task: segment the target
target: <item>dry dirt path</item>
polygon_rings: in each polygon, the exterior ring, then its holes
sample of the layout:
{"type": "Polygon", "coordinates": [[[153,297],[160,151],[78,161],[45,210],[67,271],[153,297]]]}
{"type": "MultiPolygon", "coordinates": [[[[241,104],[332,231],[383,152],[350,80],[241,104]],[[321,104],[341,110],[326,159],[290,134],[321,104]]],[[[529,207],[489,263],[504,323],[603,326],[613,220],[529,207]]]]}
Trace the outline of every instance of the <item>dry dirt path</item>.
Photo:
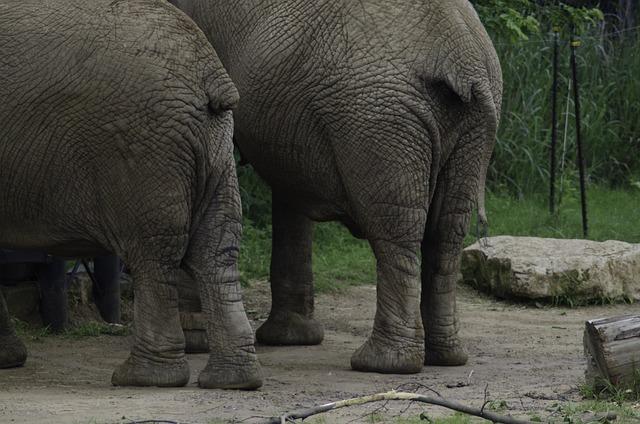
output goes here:
{"type": "MultiPolygon", "coordinates": [[[[453,368],[427,367],[418,375],[388,375],[352,372],[349,366],[350,355],[365,339],[371,328],[375,302],[375,287],[367,286],[319,296],[317,300],[317,314],[325,324],[326,338],[322,345],[307,347],[257,347],[266,378],[264,386],[258,391],[247,392],[198,389],[195,376],[206,364],[206,355],[189,355],[193,378],[187,387],[181,388],[117,388],[109,384],[112,369],[127,356],[130,339],[126,336],[100,336],[77,341],[55,337],[28,343],[30,355],[25,367],[0,371],[0,423],[121,423],[154,419],[185,423],[254,422],[263,417],[352,397],[367,395],[399,388],[426,394],[433,390],[451,400],[478,407],[484,403],[485,395],[494,402],[506,402],[510,414],[525,417],[536,411],[544,418],[550,414],[544,410],[558,400],[580,401],[579,387],[583,384],[586,362],[583,354],[582,339],[585,319],[623,315],[637,311],[637,304],[570,309],[546,307],[539,308],[495,301],[465,288],[460,289],[459,300],[462,326],[461,333],[469,348],[470,358],[468,365],[453,368]],[[471,375],[469,386],[456,387],[471,375]]],[[[382,422],[394,422],[397,416],[416,417],[424,410],[431,416],[450,415],[451,411],[430,405],[392,402],[383,405],[378,403],[337,410],[324,414],[326,423],[370,423],[373,411],[382,422]]],[[[269,307],[268,286],[261,282],[245,293],[246,308],[256,327],[265,317],[269,307]]]]}

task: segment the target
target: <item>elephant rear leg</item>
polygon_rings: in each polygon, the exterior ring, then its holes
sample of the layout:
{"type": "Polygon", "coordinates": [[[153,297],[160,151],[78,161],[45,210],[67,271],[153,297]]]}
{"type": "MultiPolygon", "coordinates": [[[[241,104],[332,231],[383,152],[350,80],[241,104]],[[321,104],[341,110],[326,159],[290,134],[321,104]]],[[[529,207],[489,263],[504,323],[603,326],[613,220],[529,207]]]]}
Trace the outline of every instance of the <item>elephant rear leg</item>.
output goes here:
{"type": "Polygon", "coordinates": [[[2,293],[0,291],[0,368],[9,368],[24,365],[27,355],[27,350],[24,344],[17,334],[13,325],[2,293]]]}
{"type": "MultiPolygon", "coordinates": [[[[477,191],[477,180],[471,175],[465,174],[464,170],[472,172],[474,168],[473,163],[460,161],[460,167],[451,166],[445,169],[439,179],[437,188],[429,212],[425,234],[422,244],[422,275],[421,312],[425,335],[425,365],[452,366],[465,364],[468,359],[468,353],[458,334],[460,325],[456,302],[456,288],[464,239],[466,234],[477,191]]],[[[455,166],[455,157],[451,161],[455,166]]]]}
{"type": "Polygon", "coordinates": [[[273,197],[272,250],[270,275],[271,281],[272,305],[268,320],[257,330],[256,337],[259,343],[270,345],[312,345],[322,343],[324,331],[321,325],[314,317],[314,291],[312,277],[312,238],[313,224],[309,219],[293,211],[274,195],[273,197]]]}
{"type": "MultiPolygon", "coordinates": [[[[189,367],[185,356],[185,342],[180,323],[178,308],[178,297],[175,282],[177,275],[177,264],[171,266],[156,260],[132,260],[129,265],[134,282],[134,324],[133,343],[129,358],[116,368],[112,376],[112,383],[117,386],[144,386],[177,387],[187,384],[190,377],[189,367]]],[[[161,245],[166,246],[175,245],[175,240],[165,240],[161,245]]]]}
{"type": "MultiPolygon", "coordinates": [[[[419,236],[413,241],[404,240],[400,233],[392,234],[395,228],[390,230],[391,237],[387,236],[388,240],[377,238],[370,242],[377,260],[377,299],[373,330],[369,339],[352,355],[351,365],[354,370],[388,373],[418,373],[423,367],[424,362],[423,341],[423,333],[419,312],[419,284],[418,280],[419,268],[418,256],[419,244],[419,236]]],[[[402,222],[402,219],[398,219],[394,222],[402,222]]]]}
{"type": "Polygon", "coordinates": [[[242,230],[241,225],[241,208],[234,167],[229,167],[229,176],[220,186],[213,201],[209,204],[200,224],[193,234],[181,266],[195,282],[199,290],[202,309],[205,317],[210,356],[205,369],[201,371],[198,380],[199,386],[204,388],[253,389],[259,388],[263,382],[263,374],[255,351],[253,332],[242,303],[237,261],[242,230]]]}

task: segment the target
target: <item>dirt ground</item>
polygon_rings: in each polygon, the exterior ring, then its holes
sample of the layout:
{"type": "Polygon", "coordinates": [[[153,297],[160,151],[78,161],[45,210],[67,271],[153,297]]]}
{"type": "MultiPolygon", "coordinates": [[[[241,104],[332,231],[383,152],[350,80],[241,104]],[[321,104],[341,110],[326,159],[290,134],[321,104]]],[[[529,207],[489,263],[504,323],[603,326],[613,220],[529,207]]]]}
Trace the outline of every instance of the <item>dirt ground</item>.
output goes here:
{"type": "MultiPolygon", "coordinates": [[[[581,401],[579,389],[583,383],[586,366],[582,342],[585,319],[625,315],[638,311],[636,305],[566,308],[540,307],[497,301],[465,287],[460,287],[458,299],[462,325],[461,333],[469,348],[470,359],[467,365],[459,367],[426,367],[418,375],[388,375],[354,372],[349,367],[350,354],[364,341],[371,329],[375,303],[375,286],[364,286],[317,297],[317,315],[325,323],[326,339],[320,346],[298,347],[256,347],[267,379],[260,390],[249,392],[198,389],[197,374],[206,364],[206,354],[189,355],[192,377],[188,386],[181,388],[126,388],[110,386],[112,369],[127,357],[130,340],[129,336],[99,336],[76,341],[60,337],[49,337],[39,342],[28,342],[29,359],[24,367],[0,371],[0,423],[128,423],[149,420],[189,423],[257,422],[261,418],[348,398],[369,395],[394,389],[432,395],[436,392],[447,399],[479,408],[486,399],[499,403],[507,402],[504,412],[527,419],[536,411],[542,418],[554,419],[546,409],[556,401],[581,401]]],[[[396,422],[398,417],[418,417],[423,410],[431,417],[450,415],[453,411],[430,405],[396,401],[344,408],[323,414],[325,423],[359,423],[372,422],[374,412],[377,422],[396,422]]],[[[245,306],[255,327],[266,318],[269,307],[268,285],[260,282],[245,292],[245,306]]]]}

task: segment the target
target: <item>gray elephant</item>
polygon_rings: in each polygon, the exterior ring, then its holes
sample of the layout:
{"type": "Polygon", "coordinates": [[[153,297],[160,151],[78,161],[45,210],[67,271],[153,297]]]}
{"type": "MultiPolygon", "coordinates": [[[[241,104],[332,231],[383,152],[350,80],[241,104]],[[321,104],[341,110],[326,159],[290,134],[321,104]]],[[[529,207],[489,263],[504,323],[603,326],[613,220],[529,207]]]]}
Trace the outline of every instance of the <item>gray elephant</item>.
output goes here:
{"type": "Polygon", "coordinates": [[[477,201],[481,220],[485,220],[483,198],[485,178],[499,119],[502,86],[500,66],[491,42],[471,5],[465,0],[321,0],[240,0],[232,2],[199,0],[172,0],[204,30],[238,89],[243,100],[234,114],[236,143],[244,157],[271,186],[273,193],[273,251],[271,261],[272,310],[268,319],[257,332],[257,341],[268,344],[311,344],[321,342],[324,330],[314,318],[311,260],[312,221],[340,220],[357,236],[367,238],[377,259],[377,306],[372,336],[352,355],[351,366],[357,370],[397,373],[418,373],[424,364],[449,365],[465,364],[469,354],[458,336],[459,325],[455,302],[455,288],[463,241],[474,205],[477,201]]]}
{"type": "MultiPolygon", "coordinates": [[[[241,210],[233,154],[231,109],[238,105],[238,93],[207,39],[190,18],[163,0],[58,0],[53,2],[0,0],[0,223],[0,246],[16,250],[41,250],[60,257],[96,256],[111,252],[120,256],[130,269],[135,282],[134,331],[130,357],[113,372],[113,385],[180,386],[187,383],[190,376],[178,311],[176,281],[184,273],[198,286],[207,319],[211,356],[198,381],[200,386],[253,389],[262,385],[262,375],[255,351],[252,331],[241,302],[236,261],[241,237],[241,210]]],[[[26,353],[11,324],[4,300],[0,301],[0,368],[24,363],[26,353]]]]}

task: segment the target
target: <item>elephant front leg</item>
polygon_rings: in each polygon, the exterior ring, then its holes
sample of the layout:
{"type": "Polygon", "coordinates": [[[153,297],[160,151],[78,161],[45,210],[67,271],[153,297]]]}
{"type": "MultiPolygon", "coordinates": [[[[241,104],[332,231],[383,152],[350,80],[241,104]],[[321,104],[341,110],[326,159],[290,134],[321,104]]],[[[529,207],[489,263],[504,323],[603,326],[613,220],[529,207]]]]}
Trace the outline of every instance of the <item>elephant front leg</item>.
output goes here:
{"type": "Polygon", "coordinates": [[[145,386],[176,387],[183,386],[188,383],[190,375],[188,364],[185,355],[185,343],[179,319],[177,291],[173,282],[176,276],[176,270],[148,261],[142,269],[138,264],[131,264],[132,275],[134,280],[134,323],[133,344],[129,358],[116,368],[112,376],[112,384],[119,386],[145,386]]]}
{"type": "Polygon", "coordinates": [[[322,343],[324,331],[321,325],[314,317],[314,293],[312,277],[312,222],[305,217],[291,210],[277,197],[273,195],[272,251],[270,275],[271,281],[272,305],[269,317],[257,331],[256,338],[259,343],[270,345],[312,345],[322,343]]]}
{"type": "Polygon", "coordinates": [[[374,327],[370,338],[352,356],[351,365],[354,370],[387,373],[416,373],[422,371],[424,360],[424,346],[423,331],[419,314],[419,295],[417,245],[413,248],[404,248],[395,243],[384,241],[373,241],[372,246],[377,259],[377,300],[374,327]]]}

